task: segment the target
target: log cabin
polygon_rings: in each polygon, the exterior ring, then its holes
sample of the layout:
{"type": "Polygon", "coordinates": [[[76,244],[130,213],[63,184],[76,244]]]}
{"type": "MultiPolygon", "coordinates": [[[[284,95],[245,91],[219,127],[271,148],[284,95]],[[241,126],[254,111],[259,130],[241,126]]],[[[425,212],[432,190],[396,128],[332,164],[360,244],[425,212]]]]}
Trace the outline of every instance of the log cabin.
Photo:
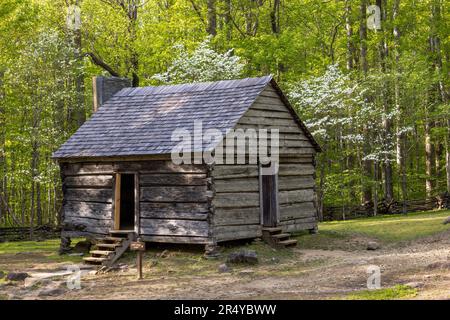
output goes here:
{"type": "Polygon", "coordinates": [[[289,233],[304,230],[317,231],[315,196],[315,156],[320,148],[272,77],[262,77],[204,83],[142,87],[131,87],[128,79],[99,77],[93,78],[94,114],[53,155],[60,167],[63,192],[61,216],[63,238],[78,237],[103,237],[129,232],[149,242],[200,244],[212,247],[223,241],[261,237],[265,234],[276,243],[288,245],[296,242],[288,239],[289,233]],[[276,130],[278,137],[276,168],[271,174],[261,174],[264,165],[258,155],[255,163],[247,156],[244,160],[207,162],[203,160],[180,163],[175,162],[172,155],[179,141],[174,140],[174,133],[178,128],[189,134],[193,133],[196,121],[201,121],[203,132],[212,129],[223,133],[224,138],[192,148],[192,155],[208,151],[214,154],[233,130],[276,130]]]}

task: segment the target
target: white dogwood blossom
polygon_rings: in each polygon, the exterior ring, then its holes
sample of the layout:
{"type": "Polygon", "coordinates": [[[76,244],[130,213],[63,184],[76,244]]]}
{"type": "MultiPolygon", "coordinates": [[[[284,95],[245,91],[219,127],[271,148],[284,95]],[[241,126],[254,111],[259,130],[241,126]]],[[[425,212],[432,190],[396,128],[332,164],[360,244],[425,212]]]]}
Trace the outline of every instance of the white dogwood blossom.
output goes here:
{"type": "Polygon", "coordinates": [[[173,48],[178,51],[178,56],[169,67],[167,71],[163,73],[156,74],[151,78],[167,84],[172,84],[188,82],[202,82],[222,80],[233,79],[239,78],[244,67],[244,65],[239,57],[234,55],[232,49],[224,53],[220,53],[214,50],[211,46],[211,38],[208,37],[197,47],[193,53],[189,53],[183,45],[177,45],[173,48]]]}

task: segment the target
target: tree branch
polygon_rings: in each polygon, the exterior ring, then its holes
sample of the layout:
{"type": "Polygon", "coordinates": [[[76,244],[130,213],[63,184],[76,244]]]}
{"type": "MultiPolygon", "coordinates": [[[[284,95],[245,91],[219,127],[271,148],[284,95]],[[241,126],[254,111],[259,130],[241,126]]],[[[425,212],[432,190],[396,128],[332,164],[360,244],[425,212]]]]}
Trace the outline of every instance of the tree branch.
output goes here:
{"type": "Polygon", "coordinates": [[[89,53],[85,53],[84,56],[89,56],[94,64],[102,68],[111,74],[111,76],[120,77],[120,74],[117,72],[110,66],[105,62],[97,55],[91,52],[87,52],[89,53]]]}
{"type": "Polygon", "coordinates": [[[203,24],[206,25],[206,23],[203,17],[199,8],[195,3],[194,0],[190,0],[191,3],[193,8],[197,14],[203,24]]]}

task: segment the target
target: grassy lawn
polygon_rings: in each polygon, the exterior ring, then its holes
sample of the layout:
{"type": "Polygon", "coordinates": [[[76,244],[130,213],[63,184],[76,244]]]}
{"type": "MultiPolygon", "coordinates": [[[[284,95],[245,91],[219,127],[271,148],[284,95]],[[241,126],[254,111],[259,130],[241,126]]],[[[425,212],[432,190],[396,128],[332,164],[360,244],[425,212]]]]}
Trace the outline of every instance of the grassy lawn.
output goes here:
{"type": "Polygon", "coordinates": [[[440,211],[431,211],[412,213],[405,215],[388,215],[344,221],[323,222],[319,224],[319,234],[315,235],[309,235],[305,233],[300,233],[297,237],[301,247],[308,248],[313,248],[332,249],[352,238],[359,237],[374,239],[386,244],[391,243],[397,243],[405,241],[413,240],[450,230],[450,224],[444,225],[442,223],[446,217],[450,216],[450,210],[442,210],[440,211]]]}
{"type": "Polygon", "coordinates": [[[352,294],[348,295],[343,299],[352,300],[384,300],[403,299],[414,298],[417,294],[417,290],[404,285],[398,285],[391,288],[380,289],[376,290],[365,290],[352,294]]]}
{"type": "MultiPolygon", "coordinates": [[[[0,243],[0,256],[5,255],[15,255],[24,253],[37,255],[51,262],[72,262],[76,263],[82,261],[82,258],[77,256],[59,255],[58,251],[60,243],[60,239],[49,239],[42,241],[24,241],[4,242],[0,243]]],[[[81,238],[72,239],[72,245],[75,245],[79,241],[84,240],[81,238]]]]}

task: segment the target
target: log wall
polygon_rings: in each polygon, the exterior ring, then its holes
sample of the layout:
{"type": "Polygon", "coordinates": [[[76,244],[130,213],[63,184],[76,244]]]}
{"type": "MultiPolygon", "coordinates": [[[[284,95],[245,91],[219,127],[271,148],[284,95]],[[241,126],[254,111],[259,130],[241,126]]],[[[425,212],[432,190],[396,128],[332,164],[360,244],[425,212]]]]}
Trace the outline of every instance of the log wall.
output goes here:
{"type": "Polygon", "coordinates": [[[166,161],[154,161],[160,164],[149,163],[146,169],[140,171],[140,234],[146,241],[184,243],[207,243],[209,238],[209,226],[208,219],[209,207],[208,202],[212,195],[208,189],[207,167],[203,165],[188,165],[174,166],[170,159],[166,161]]]}
{"type": "Polygon", "coordinates": [[[61,168],[64,197],[62,219],[66,235],[100,235],[107,234],[113,227],[113,189],[115,172],[132,173],[138,173],[139,186],[139,217],[138,226],[141,237],[147,241],[183,243],[207,243],[209,238],[208,215],[210,209],[208,203],[211,198],[211,193],[208,189],[207,167],[203,165],[185,165],[177,166],[168,160],[132,161],[85,163],[62,163],[61,168]]]}
{"type": "MultiPolygon", "coordinates": [[[[296,122],[290,111],[279,97],[277,92],[269,85],[261,94],[252,106],[238,122],[236,129],[279,129],[280,154],[278,180],[279,223],[285,231],[292,232],[317,228],[315,200],[315,171],[314,162],[315,150],[308,138],[296,122]]],[[[215,235],[218,241],[245,238],[257,237],[261,235],[261,222],[258,165],[249,163],[247,158],[245,164],[227,165],[215,165],[212,177],[215,188],[214,207],[214,227],[215,235]]]]}
{"type": "Polygon", "coordinates": [[[112,203],[113,193],[112,189],[114,168],[112,163],[61,163],[61,173],[63,181],[63,190],[64,198],[62,210],[62,220],[63,232],[75,235],[81,234],[104,235],[113,227],[112,212],[112,203]]]}
{"type": "Polygon", "coordinates": [[[257,164],[231,165],[215,165],[212,173],[212,177],[215,190],[215,195],[212,202],[214,209],[214,233],[216,241],[222,241],[239,239],[252,238],[261,236],[259,201],[259,187],[258,168],[257,164]]]}

